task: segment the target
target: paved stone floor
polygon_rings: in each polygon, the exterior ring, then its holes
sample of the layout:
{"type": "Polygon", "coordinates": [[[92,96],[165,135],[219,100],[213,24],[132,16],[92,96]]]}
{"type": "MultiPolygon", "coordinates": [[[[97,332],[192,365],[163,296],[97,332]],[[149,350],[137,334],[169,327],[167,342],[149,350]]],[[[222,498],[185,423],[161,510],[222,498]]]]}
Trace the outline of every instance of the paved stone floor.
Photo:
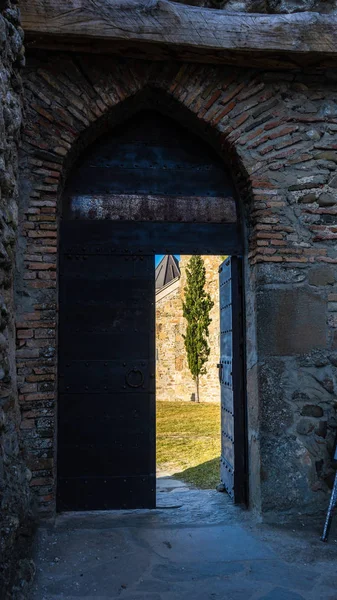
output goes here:
{"type": "Polygon", "coordinates": [[[37,575],[30,600],[187,600],[337,600],[337,529],[332,530],[329,544],[323,544],[319,539],[321,523],[297,521],[294,526],[260,524],[248,512],[232,506],[227,496],[211,490],[195,490],[169,478],[162,478],[159,483],[158,496],[158,509],[152,510],[76,513],[64,514],[58,517],[54,526],[40,528],[36,542],[37,575]]]}

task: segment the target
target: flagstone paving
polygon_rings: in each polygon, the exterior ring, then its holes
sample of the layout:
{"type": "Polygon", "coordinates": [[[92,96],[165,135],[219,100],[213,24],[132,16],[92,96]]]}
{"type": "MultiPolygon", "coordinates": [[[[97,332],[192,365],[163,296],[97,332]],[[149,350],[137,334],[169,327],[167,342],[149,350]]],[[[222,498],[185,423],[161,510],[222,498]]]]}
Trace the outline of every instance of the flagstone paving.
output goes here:
{"type": "Polygon", "coordinates": [[[184,600],[337,600],[337,527],[332,530],[329,544],[323,544],[319,538],[322,522],[298,519],[292,526],[260,524],[249,512],[233,506],[226,495],[210,490],[196,490],[168,477],[159,478],[156,510],[113,511],[108,512],[69,513],[58,516],[55,523],[40,528],[36,542],[37,575],[30,600],[184,600]]]}

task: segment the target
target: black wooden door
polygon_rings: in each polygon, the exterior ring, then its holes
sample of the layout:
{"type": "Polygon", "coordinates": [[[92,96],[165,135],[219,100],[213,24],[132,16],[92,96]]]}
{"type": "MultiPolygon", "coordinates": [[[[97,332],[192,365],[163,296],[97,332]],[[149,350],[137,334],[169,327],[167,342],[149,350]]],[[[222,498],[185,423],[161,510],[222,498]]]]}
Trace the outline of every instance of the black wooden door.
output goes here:
{"type": "MultiPolygon", "coordinates": [[[[96,247],[78,231],[84,224],[72,222],[61,225],[59,355],[58,460],[58,510],[118,509],[123,508],[155,507],[155,412],[154,395],[155,389],[154,294],[154,256],[114,253],[106,240],[103,221],[102,238],[96,247]],[[82,241],[82,246],[74,245],[75,227],[82,241]]],[[[100,226],[96,221],[93,225],[96,229],[100,226]]],[[[86,235],[90,238],[90,225],[86,235]]]]}
{"type": "Polygon", "coordinates": [[[241,262],[239,258],[233,257],[225,260],[219,268],[220,300],[220,355],[219,374],[221,386],[221,480],[232,499],[237,503],[246,503],[246,426],[243,375],[243,343],[241,281],[241,262]]]}
{"type": "Polygon", "coordinates": [[[230,174],[214,151],[183,127],[153,111],[142,111],[88,147],[75,166],[67,182],[63,197],[60,254],[58,461],[58,508],[62,510],[149,507],[155,506],[155,417],[154,394],[155,385],[154,302],[155,295],[154,254],[219,254],[240,252],[241,241],[234,203],[234,189],[230,174]],[[204,206],[205,198],[212,202],[212,219],[208,219],[208,212],[203,208],[203,218],[196,218],[198,204],[204,206]],[[223,213],[223,199],[228,199],[227,208],[223,213]]]}

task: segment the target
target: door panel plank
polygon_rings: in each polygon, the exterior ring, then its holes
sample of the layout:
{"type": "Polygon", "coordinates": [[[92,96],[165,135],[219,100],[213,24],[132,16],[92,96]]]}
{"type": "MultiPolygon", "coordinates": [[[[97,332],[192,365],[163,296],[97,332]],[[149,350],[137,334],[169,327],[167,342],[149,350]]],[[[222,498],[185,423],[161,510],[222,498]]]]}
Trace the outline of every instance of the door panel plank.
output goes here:
{"type": "Polygon", "coordinates": [[[242,301],[240,293],[240,259],[232,257],[225,260],[219,268],[220,306],[220,352],[221,412],[221,464],[220,468],[221,480],[228,493],[235,503],[246,503],[246,430],[243,379],[243,346],[242,323],[242,301]]]}
{"type": "Polygon", "coordinates": [[[148,490],[155,487],[155,475],[147,476],[142,475],[111,477],[94,475],[96,477],[83,476],[76,478],[63,477],[58,479],[58,493],[60,498],[62,498],[62,510],[105,510],[113,508],[119,508],[124,509],[144,507],[148,507],[148,490]],[[134,506],[130,503],[130,499],[137,499],[134,506]],[[77,492],[74,496],[74,488],[77,492]]]}
{"type": "MultiPolygon", "coordinates": [[[[79,256],[69,251],[63,253],[67,227],[61,225],[59,349],[58,465],[58,510],[110,509],[155,507],[155,390],[154,367],[155,356],[154,323],[154,256],[102,255],[98,252],[79,256]]],[[[77,222],[78,235],[83,237],[82,222],[77,222]]]]}

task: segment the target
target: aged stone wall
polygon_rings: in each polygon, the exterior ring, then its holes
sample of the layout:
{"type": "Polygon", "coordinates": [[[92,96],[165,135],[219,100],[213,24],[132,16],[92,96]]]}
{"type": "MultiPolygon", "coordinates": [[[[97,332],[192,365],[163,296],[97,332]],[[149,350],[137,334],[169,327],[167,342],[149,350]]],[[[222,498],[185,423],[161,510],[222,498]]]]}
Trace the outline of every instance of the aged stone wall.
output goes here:
{"type": "MultiPolygon", "coordinates": [[[[183,316],[182,304],[184,297],[184,288],[186,284],[186,267],[190,256],[181,256],[180,264],[181,276],[178,287],[174,283],[167,290],[168,294],[156,302],[156,343],[157,353],[156,376],[156,394],[157,400],[174,400],[191,401],[191,397],[195,392],[195,386],[188,367],[183,337],[186,327],[186,321],[183,316]]],[[[210,314],[212,321],[209,330],[209,343],[211,352],[206,367],[208,372],[200,378],[200,401],[205,402],[220,402],[220,389],[218,371],[216,365],[219,361],[219,305],[218,268],[222,261],[221,257],[203,256],[206,270],[206,284],[205,289],[210,293],[214,306],[210,314]]]]}
{"type": "Polygon", "coordinates": [[[55,508],[55,445],[56,385],[57,253],[58,219],[63,180],[74,158],[84,146],[126,115],[140,107],[144,98],[160,109],[176,116],[211,143],[231,168],[239,197],[247,251],[245,255],[246,347],[250,500],[261,511],[284,510],[318,511],[326,508],[332,473],[331,459],[336,431],[337,300],[336,197],[337,133],[336,72],[331,70],[318,72],[268,72],[219,66],[168,63],[152,64],[109,57],[85,56],[45,52],[31,56],[26,73],[25,89],[27,117],[23,143],[20,239],[17,291],[18,313],[18,367],[23,437],[33,478],[31,484],[39,500],[42,515],[51,515],[55,508]]]}
{"type": "Polygon", "coordinates": [[[20,414],[18,402],[15,360],[15,336],[13,294],[13,267],[18,219],[18,209],[17,205],[18,193],[17,175],[18,167],[18,146],[22,119],[21,102],[22,87],[19,69],[24,64],[23,33],[19,23],[19,14],[16,2],[12,1],[0,2],[0,225],[1,231],[0,254],[0,441],[0,597],[4,599],[17,597],[16,583],[24,584],[24,578],[32,575],[32,567],[28,560],[24,560],[21,551],[23,537],[28,534],[29,498],[29,472],[24,465],[19,440],[20,414]]]}

